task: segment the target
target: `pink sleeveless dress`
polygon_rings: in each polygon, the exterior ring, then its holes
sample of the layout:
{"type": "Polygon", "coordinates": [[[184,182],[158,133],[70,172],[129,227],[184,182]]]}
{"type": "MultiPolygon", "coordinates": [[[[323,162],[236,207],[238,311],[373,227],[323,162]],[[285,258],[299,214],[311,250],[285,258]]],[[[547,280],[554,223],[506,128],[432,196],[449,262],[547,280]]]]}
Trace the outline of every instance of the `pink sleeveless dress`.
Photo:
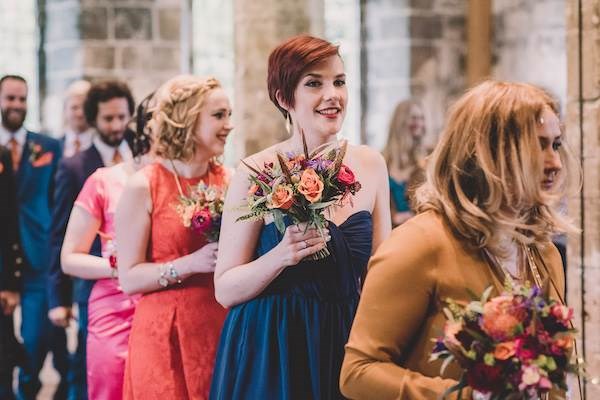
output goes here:
{"type": "MultiPolygon", "coordinates": [[[[180,285],[172,285],[162,290],[144,294],[137,307],[131,332],[126,370],[124,398],[129,400],[168,399],[207,399],[212,377],[215,354],[226,310],[216,302],[214,295],[213,273],[192,275],[180,285]]],[[[151,221],[152,225],[148,247],[148,261],[158,263],[164,263],[192,253],[206,244],[205,239],[184,226],[175,209],[179,194],[174,174],[157,162],[146,167],[142,170],[149,180],[152,203],[151,221]]],[[[179,178],[184,191],[203,180],[207,185],[225,186],[227,182],[227,171],[223,166],[213,165],[205,176],[189,179],[179,178]]]]}
{"type": "MultiPolygon", "coordinates": [[[[136,304],[139,296],[130,296],[122,292],[117,279],[99,279],[94,285],[89,298],[88,309],[89,314],[87,344],[87,374],[88,398],[96,400],[122,400],[125,363],[128,347],[128,340],[136,304]]],[[[128,177],[122,165],[109,168],[100,168],[88,178],[74,205],[84,209],[101,222],[100,231],[110,237],[114,237],[114,212],[128,177]]],[[[102,238],[103,255],[106,250],[107,238],[102,238]]]]}

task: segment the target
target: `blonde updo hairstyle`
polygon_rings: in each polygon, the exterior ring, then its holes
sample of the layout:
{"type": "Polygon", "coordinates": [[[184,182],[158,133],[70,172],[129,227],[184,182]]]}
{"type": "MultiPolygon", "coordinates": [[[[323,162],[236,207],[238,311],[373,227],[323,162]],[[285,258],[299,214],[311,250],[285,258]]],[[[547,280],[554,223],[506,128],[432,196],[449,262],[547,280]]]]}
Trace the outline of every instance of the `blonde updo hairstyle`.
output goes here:
{"type": "Polygon", "coordinates": [[[188,75],[181,75],[171,79],[162,85],[155,94],[155,106],[152,110],[152,119],[149,124],[154,138],[153,150],[155,155],[167,159],[186,161],[191,160],[195,155],[197,143],[195,135],[195,127],[198,121],[199,115],[207,95],[210,91],[221,87],[220,82],[212,77],[199,77],[188,75]]]}
{"type": "Polygon", "coordinates": [[[417,189],[416,198],[417,213],[433,209],[443,215],[454,232],[472,248],[486,249],[496,256],[505,256],[506,238],[526,245],[548,241],[554,233],[574,230],[568,222],[553,207],[565,191],[568,165],[572,165],[572,159],[563,137],[563,145],[559,150],[564,169],[558,174],[556,187],[550,193],[542,189],[543,169],[540,144],[537,134],[538,127],[543,124],[542,113],[549,109],[558,116],[558,104],[543,90],[528,84],[493,81],[486,81],[469,90],[450,108],[446,127],[427,165],[426,182],[417,189]]]}

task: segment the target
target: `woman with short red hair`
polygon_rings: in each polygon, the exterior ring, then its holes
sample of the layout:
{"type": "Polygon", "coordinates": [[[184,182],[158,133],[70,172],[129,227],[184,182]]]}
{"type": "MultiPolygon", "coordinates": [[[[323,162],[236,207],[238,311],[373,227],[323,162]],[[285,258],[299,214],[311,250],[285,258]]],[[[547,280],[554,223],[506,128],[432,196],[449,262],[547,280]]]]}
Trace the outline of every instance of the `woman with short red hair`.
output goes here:
{"type": "MultiPolygon", "coordinates": [[[[332,208],[328,215],[328,243],[313,229],[291,224],[281,236],[272,221],[234,222],[244,211],[239,209],[249,190],[248,169],[241,164],[231,183],[224,208],[218,258],[215,273],[215,294],[220,304],[231,308],[223,328],[211,388],[211,399],[343,399],[339,389],[339,376],[345,344],[358,302],[361,280],[371,253],[388,235],[391,229],[386,165],[382,156],[368,147],[348,145],[343,162],[354,172],[363,187],[353,199],[353,204],[332,208]],[[326,247],[332,256],[316,261],[309,261],[305,258],[326,247]]],[[[268,84],[270,98],[291,126],[291,137],[245,159],[247,165],[263,165],[277,160],[276,153],[300,153],[303,149],[301,131],[304,131],[309,152],[326,143],[335,143],[345,115],[347,99],[344,67],[337,48],[327,41],[309,36],[296,36],[276,47],[269,57],[268,84]]]]}

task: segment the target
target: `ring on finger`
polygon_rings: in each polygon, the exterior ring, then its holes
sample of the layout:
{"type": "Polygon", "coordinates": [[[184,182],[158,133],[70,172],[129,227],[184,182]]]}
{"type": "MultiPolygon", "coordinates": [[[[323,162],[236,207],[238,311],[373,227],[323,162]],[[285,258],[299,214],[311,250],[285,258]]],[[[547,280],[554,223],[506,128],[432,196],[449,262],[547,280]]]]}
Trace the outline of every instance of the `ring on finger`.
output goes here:
{"type": "Polygon", "coordinates": [[[309,246],[308,242],[305,240],[303,240],[304,245],[304,249],[308,248],[309,246]]]}

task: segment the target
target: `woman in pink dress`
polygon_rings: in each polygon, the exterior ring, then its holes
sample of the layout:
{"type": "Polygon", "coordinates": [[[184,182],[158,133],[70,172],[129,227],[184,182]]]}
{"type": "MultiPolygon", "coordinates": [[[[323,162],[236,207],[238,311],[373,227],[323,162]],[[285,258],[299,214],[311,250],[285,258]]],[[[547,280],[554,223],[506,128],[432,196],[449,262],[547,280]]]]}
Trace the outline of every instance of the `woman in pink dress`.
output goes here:
{"type": "Polygon", "coordinates": [[[195,231],[186,213],[179,208],[183,197],[188,197],[201,181],[208,186],[224,188],[229,180],[227,170],[214,159],[223,154],[226,139],[233,127],[231,123],[231,108],[226,94],[216,79],[187,76],[178,76],[165,83],[157,92],[150,125],[154,141],[153,146],[154,162],[137,173],[128,182],[116,213],[116,228],[119,259],[119,279],[125,292],[132,294],[143,293],[136,309],[130,337],[124,389],[124,399],[195,399],[207,399],[209,391],[216,349],[226,310],[215,301],[213,277],[216,259],[217,243],[207,243],[206,237],[195,231]]]}
{"type": "MultiPolygon", "coordinates": [[[[139,296],[129,296],[122,291],[118,283],[113,239],[114,235],[114,216],[116,207],[126,182],[130,175],[147,163],[147,158],[139,156],[147,151],[149,140],[142,127],[138,123],[138,130],[134,143],[133,153],[138,157],[132,161],[124,163],[108,168],[100,168],[89,177],[77,198],[69,220],[61,255],[62,268],[67,274],[85,279],[97,280],[90,294],[87,344],[87,376],[88,398],[95,400],[122,400],[124,370],[132,319],[139,296]],[[103,258],[87,254],[97,234],[101,236],[103,258]]],[[[138,113],[145,113],[143,103],[138,108],[138,113]]]]}

